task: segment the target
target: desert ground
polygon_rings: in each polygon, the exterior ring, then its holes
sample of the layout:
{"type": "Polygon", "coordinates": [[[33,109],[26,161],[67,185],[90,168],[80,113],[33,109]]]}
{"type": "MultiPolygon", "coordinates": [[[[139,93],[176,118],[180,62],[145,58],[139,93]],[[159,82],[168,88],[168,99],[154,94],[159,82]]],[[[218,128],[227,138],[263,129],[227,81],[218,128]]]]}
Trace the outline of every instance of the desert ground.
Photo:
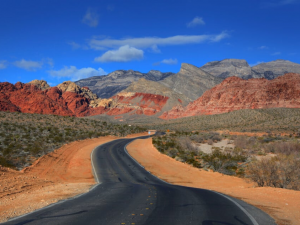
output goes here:
{"type": "Polygon", "coordinates": [[[141,164],[150,172],[161,179],[173,184],[212,190],[240,199],[261,209],[274,218],[279,225],[290,224],[296,225],[300,224],[300,192],[298,191],[267,187],[256,187],[256,184],[247,181],[241,178],[225,175],[215,172],[208,172],[177,161],[174,159],[160,153],[152,144],[151,139],[140,140],[140,139],[133,142],[127,146],[128,152],[141,164]]]}
{"type": "MultiPolygon", "coordinates": [[[[104,143],[117,139],[117,137],[111,136],[78,141],[67,144],[51,153],[42,157],[31,166],[19,172],[5,168],[0,168],[0,221],[2,222],[14,217],[31,212],[38,209],[59,201],[65,199],[87,192],[96,184],[93,176],[90,155],[95,147],[104,143]]],[[[300,218],[300,192],[298,191],[265,187],[261,188],[252,183],[240,178],[219,174],[221,173],[208,172],[177,161],[167,156],[160,153],[153,147],[151,138],[144,140],[139,139],[133,142],[127,147],[129,153],[141,164],[149,171],[156,176],[170,183],[180,185],[208,189],[220,192],[243,200],[262,209],[269,214],[276,220],[278,224],[299,224],[300,218]]],[[[127,138],[146,135],[146,133],[127,136],[127,138]]]]}
{"type": "MultiPolygon", "coordinates": [[[[26,168],[19,172],[8,168],[0,167],[0,222],[4,222],[11,218],[16,217],[31,212],[59,201],[70,198],[89,191],[96,183],[92,172],[91,159],[91,153],[95,147],[119,138],[113,136],[107,136],[98,138],[76,141],[65,145],[51,153],[44,156],[39,159],[31,166],[26,168]]],[[[126,136],[129,138],[146,135],[149,133],[140,133],[126,136]]]]}

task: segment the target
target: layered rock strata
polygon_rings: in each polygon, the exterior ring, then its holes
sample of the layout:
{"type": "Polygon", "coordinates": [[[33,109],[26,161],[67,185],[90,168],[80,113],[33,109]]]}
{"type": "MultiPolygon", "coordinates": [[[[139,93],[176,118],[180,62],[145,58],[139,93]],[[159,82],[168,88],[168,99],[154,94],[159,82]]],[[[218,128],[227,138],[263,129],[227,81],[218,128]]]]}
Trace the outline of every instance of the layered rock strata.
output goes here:
{"type": "Polygon", "coordinates": [[[193,102],[190,103],[185,107],[178,106],[173,108],[173,109],[162,114],[159,118],[166,119],[171,119],[199,115],[206,115],[226,113],[236,110],[245,109],[278,108],[282,107],[287,108],[300,108],[300,74],[289,73],[272,80],[268,80],[263,78],[244,80],[238,77],[230,77],[224,80],[222,83],[207,91],[199,98],[193,102]]]}

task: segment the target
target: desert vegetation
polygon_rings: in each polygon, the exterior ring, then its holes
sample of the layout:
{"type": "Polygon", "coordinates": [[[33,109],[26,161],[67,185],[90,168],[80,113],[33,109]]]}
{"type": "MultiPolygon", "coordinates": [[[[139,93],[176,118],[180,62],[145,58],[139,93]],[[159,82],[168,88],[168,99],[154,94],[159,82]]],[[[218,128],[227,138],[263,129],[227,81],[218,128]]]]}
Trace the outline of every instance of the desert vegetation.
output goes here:
{"type": "Polygon", "coordinates": [[[125,124],[113,124],[106,121],[102,121],[82,118],[78,118],[66,116],[31,114],[4,112],[0,112],[0,165],[15,168],[19,170],[31,164],[35,160],[43,155],[48,153],[58,148],[64,144],[72,141],[109,135],[121,136],[125,136],[129,134],[145,131],[145,129],[137,126],[129,126],[125,124]]]}
{"type": "Polygon", "coordinates": [[[249,109],[239,110],[227,113],[212,115],[203,115],[183,118],[170,120],[164,120],[152,118],[137,120],[135,124],[148,127],[152,129],[161,130],[168,130],[166,129],[190,132],[191,131],[207,131],[226,130],[242,132],[268,132],[285,133],[298,134],[300,130],[300,109],[278,108],[274,108],[270,109],[254,109],[256,110],[249,109]]]}
{"type": "Polygon", "coordinates": [[[227,134],[221,134],[214,132],[171,132],[164,135],[158,136],[153,138],[153,144],[160,152],[169,156],[179,161],[190,164],[195,167],[222,173],[228,175],[242,177],[246,179],[254,181],[259,186],[269,186],[278,188],[282,188],[300,190],[300,141],[295,137],[275,135],[271,133],[267,135],[260,137],[235,136],[227,134]],[[201,145],[210,145],[211,152],[205,152],[201,150],[201,145]],[[233,143],[233,147],[223,146],[215,147],[221,142],[233,143]]]}

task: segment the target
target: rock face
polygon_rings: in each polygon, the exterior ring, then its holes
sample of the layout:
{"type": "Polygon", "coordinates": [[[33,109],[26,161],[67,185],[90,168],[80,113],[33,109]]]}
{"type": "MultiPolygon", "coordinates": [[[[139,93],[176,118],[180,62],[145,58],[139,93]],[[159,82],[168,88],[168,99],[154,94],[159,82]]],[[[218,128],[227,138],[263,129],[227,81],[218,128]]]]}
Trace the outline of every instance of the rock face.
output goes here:
{"type": "Polygon", "coordinates": [[[38,87],[39,89],[44,90],[49,89],[50,87],[46,81],[44,80],[34,80],[30,82],[27,84],[32,84],[38,87]]]}
{"type": "Polygon", "coordinates": [[[174,74],[169,72],[167,73],[163,73],[159,71],[153,70],[147,73],[142,73],[137,71],[129,70],[118,70],[106,75],[100,76],[96,76],[80,80],[74,83],[82,87],[84,86],[87,87],[100,98],[109,98],[120,92],[128,87],[132,82],[137,81],[141,78],[144,78],[148,80],[154,81],[158,81],[174,74]]]}
{"type": "Polygon", "coordinates": [[[294,63],[290,61],[286,60],[277,60],[266,63],[262,63],[252,67],[252,76],[250,77],[262,77],[270,80],[287,73],[299,73],[300,75],[300,64],[294,63]]]}
{"type": "Polygon", "coordinates": [[[51,88],[43,91],[34,85],[28,84],[24,84],[19,82],[14,85],[7,82],[3,82],[5,83],[0,83],[0,93],[1,97],[0,101],[1,111],[14,111],[26,113],[52,114],[58,115],[69,116],[73,115],[72,111],[68,109],[67,104],[64,100],[62,96],[62,92],[57,88],[51,88]]]}
{"type": "Polygon", "coordinates": [[[186,106],[190,101],[187,97],[172,90],[164,85],[157,82],[147,80],[143,78],[142,78],[136,82],[134,82],[127,88],[120,93],[127,92],[132,92],[145,93],[157,95],[165,96],[169,98],[163,110],[164,111],[169,110],[178,104],[186,106]]]}
{"type": "Polygon", "coordinates": [[[244,79],[259,78],[265,78],[270,80],[282,75],[286,73],[300,73],[300,64],[294,63],[287,60],[277,60],[269,62],[256,65],[251,68],[245,60],[235,59],[223,59],[225,60],[209,62],[199,68],[214,76],[224,79],[231,76],[236,76],[244,79]]]}
{"type": "Polygon", "coordinates": [[[186,63],[182,63],[181,68],[179,72],[158,82],[166,86],[175,92],[185,96],[191,101],[196,99],[200,96],[207,90],[211,88],[220,83],[221,83],[222,79],[213,76],[199,68],[192,65],[186,63]]]}
{"type": "MultiPolygon", "coordinates": [[[[5,111],[29,113],[48,114],[67,116],[75,116],[79,117],[96,115],[100,114],[117,115],[128,113],[135,114],[154,115],[162,111],[162,109],[168,101],[169,97],[156,94],[133,92],[128,92],[120,93],[109,99],[100,99],[87,88],[82,88],[74,83],[69,81],[66,81],[56,87],[52,87],[44,90],[41,89],[35,84],[40,82],[24,84],[19,82],[14,85],[7,82],[0,83],[0,110],[5,111]]],[[[180,104],[179,99],[178,102],[180,104]]]]}
{"type": "Polygon", "coordinates": [[[224,59],[226,60],[209,62],[200,68],[201,69],[210,74],[216,77],[218,77],[224,79],[231,76],[246,77],[252,74],[252,72],[251,68],[247,62],[246,60],[232,59],[224,59]]]}
{"type": "Polygon", "coordinates": [[[195,101],[190,103],[187,107],[175,107],[171,110],[163,114],[160,118],[169,119],[205,114],[206,115],[213,114],[217,114],[229,112],[236,110],[245,109],[277,108],[281,107],[290,108],[300,108],[300,74],[290,73],[272,80],[268,80],[263,78],[256,79],[244,80],[238,77],[230,77],[226,79],[220,84],[210,90],[206,91],[200,98],[195,101]]]}
{"type": "Polygon", "coordinates": [[[161,112],[162,109],[166,104],[169,98],[169,97],[165,96],[145,93],[131,92],[122,92],[112,97],[115,101],[116,102],[115,106],[111,108],[109,112],[107,112],[107,115],[118,115],[127,113],[131,112],[132,116],[134,114],[142,114],[150,116],[154,115],[160,112],[161,112]]]}

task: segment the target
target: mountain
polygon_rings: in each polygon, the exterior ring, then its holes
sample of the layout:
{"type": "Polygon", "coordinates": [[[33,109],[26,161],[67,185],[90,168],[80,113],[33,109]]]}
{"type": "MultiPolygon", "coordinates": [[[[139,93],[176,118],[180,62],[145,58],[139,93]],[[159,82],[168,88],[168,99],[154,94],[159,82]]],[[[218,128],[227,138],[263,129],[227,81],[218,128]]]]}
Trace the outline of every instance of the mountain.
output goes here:
{"type": "Polygon", "coordinates": [[[158,82],[166,86],[175,92],[176,92],[187,97],[190,102],[196,99],[200,96],[207,90],[211,88],[220,83],[221,83],[222,79],[215,77],[199,68],[187,63],[182,63],[181,68],[179,72],[164,79],[158,82]]]}
{"type": "Polygon", "coordinates": [[[159,72],[161,71],[152,70],[147,73],[142,73],[137,71],[129,70],[118,70],[106,75],[100,76],[96,76],[80,80],[75,82],[78,85],[82,87],[84,86],[87,87],[100,98],[109,98],[113,96],[119,92],[127,88],[132,82],[137,81],[141,78],[144,78],[148,80],[154,81],[158,81],[174,74],[170,72],[165,73],[159,72]]]}
{"type": "Polygon", "coordinates": [[[269,62],[265,63],[262,63],[252,67],[252,76],[250,77],[263,77],[267,79],[273,79],[286,73],[299,73],[300,75],[300,64],[294,63],[290,61],[286,60],[276,60],[274,61],[269,62]]]}
{"type": "Polygon", "coordinates": [[[252,74],[252,72],[251,68],[247,62],[246,60],[234,59],[224,59],[226,60],[218,61],[213,61],[207,63],[203,66],[199,68],[210,74],[216,77],[218,77],[224,79],[231,76],[246,77],[252,74]]]}
{"type": "MultiPolygon", "coordinates": [[[[170,98],[165,95],[161,95],[148,93],[130,92],[124,92],[107,99],[100,99],[86,87],[81,87],[70,81],[66,81],[60,84],[56,87],[49,87],[45,81],[35,81],[26,84],[19,82],[14,85],[7,82],[0,83],[0,111],[21,112],[26,113],[51,114],[65,116],[75,116],[79,117],[105,114],[110,116],[114,116],[123,114],[138,115],[144,114],[149,116],[162,112],[169,99],[180,105],[182,101],[179,99],[170,98]]],[[[165,108],[164,111],[172,108],[175,104],[168,103],[169,107],[165,108]]]]}
{"type": "Polygon", "coordinates": [[[230,77],[224,80],[222,83],[207,91],[199,98],[193,102],[190,103],[185,107],[178,106],[169,111],[164,113],[160,118],[165,119],[171,119],[206,114],[204,115],[227,113],[235,110],[246,109],[278,108],[300,108],[300,74],[293,73],[289,73],[271,80],[263,78],[244,80],[238,77],[230,77]]]}
{"type": "Polygon", "coordinates": [[[255,66],[250,67],[246,60],[234,59],[226,59],[219,61],[215,61],[209,62],[199,68],[214,76],[224,79],[231,76],[235,76],[240,77],[244,79],[259,78],[265,78],[270,80],[282,75],[286,73],[300,73],[300,64],[294,63],[287,60],[277,60],[265,63],[261,63],[255,66]]]}
{"type": "Polygon", "coordinates": [[[143,78],[141,78],[141,79],[137,81],[132,83],[129,87],[122,91],[123,92],[136,92],[152,94],[157,95],[165,96],[169,97],[168,104],[168,105],[172,106],[171,108],[179,103],[183,105],[187,105],[190,101],[189,100],[185,95],[181,94],[178,93],[174,91],[162,84],[154,81],[147,80],[143,78]]]}

